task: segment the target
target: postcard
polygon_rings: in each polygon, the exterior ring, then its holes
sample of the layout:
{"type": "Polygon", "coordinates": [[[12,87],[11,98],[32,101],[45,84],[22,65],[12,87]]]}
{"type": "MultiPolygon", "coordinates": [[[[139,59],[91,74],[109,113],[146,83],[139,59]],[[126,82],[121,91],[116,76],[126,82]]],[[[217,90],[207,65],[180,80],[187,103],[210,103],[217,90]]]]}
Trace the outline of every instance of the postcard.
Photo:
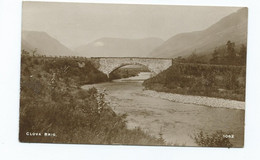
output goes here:
{"type": "Polygon", "coordinates": [[[23,1],[22,8],[20,103],[19,132],[19,141],[25,143],[103,144],[110,145],[181,146],[216,147],[244,147],[246,67],[248,7],[182,6],[169,5],[82,3],[54,2],[31,2],[23,1]]]}

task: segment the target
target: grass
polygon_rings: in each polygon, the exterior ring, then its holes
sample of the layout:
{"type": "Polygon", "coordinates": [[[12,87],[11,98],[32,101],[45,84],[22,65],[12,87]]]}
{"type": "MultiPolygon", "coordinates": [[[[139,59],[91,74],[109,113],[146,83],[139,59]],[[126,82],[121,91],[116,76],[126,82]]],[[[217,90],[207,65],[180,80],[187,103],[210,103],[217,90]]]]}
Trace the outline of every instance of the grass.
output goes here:
{"type": "Polygon", "coordinates": [[[216,131],[215,133],[211,134],[203,133],[205,132],[201,131],[200,132],[196,134],[196,135],[192,137],[197,145],[203,147],[225,147],[229,148],[233,146],[233,145],[229,140],[228,138],[227,138],[223,136],[228,134],[222,131],[216,131]]]}

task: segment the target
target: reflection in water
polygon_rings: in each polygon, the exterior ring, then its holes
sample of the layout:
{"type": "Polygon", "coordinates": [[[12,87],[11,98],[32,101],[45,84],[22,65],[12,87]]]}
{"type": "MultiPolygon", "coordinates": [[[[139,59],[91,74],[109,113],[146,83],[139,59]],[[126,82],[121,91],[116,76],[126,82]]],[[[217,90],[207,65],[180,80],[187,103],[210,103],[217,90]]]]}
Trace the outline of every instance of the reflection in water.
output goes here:
{"type": "Polygon", "coordinates": [[[142,72],[138,76],[124,79],[116,80],[112,82],[83,86],[84,89],[95,86],[96,88],[101,90],[106,89],[108,94],[106,98],[108,99],[112,108],[115,112],[120,114],[127,113],[127,124],[128,128],[140,127],[149,134],[157,136],[161,133],[168,144],[177,145],[183,145],[192,146],[196,145],[191,137],[193,135],[201,130],[210,133],[220,130],[227,132],[231,132],[235,135],[234,139],[229,139],[234,146],[243,146],[244,122],[244,110],[221,108],[214,108],[198,105],[178,103],[158,98],[150,97],[142,94],[144,88],[142,85],[143,80],[148,78],[151,76],[150,72],[142,72]]]}

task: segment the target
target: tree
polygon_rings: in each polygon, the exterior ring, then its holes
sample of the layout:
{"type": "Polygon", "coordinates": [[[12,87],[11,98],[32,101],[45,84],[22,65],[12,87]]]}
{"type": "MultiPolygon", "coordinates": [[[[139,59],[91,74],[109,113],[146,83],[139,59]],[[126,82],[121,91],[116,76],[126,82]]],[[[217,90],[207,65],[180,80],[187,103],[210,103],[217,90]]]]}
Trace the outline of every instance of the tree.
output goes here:
{"type": "Polygon", "coordinates": [[[183,56],[177,56],[179,57],[175,58],[176,61],[181,62],[185,62],[185,58],[181,57],[183,56]]]}
{"type": "Polygon", "coordinates": [[[188,62],[193,63],[195,63],[197,61],[198,57],[196,53],[194,52],[187,58],[188,60],[188,62]]]}
{"type": "Polygon", "coordinates": [[[227,63],[232,65],[233,64],[235,63],[237,59],[236,58],[235,47],[235,43],[230,41],[227,41],[226,48],[226,57],[227,63]]]}
{"type": "Polygon", "coordinates": [[[235,62],[236,58],[235,47],[235,43],[230,41],[228,41],[226,45],[226,52],[227,56],[226,54],[228,62],[232,64],[235,62]]]}
{"type": "Polygon", "coordinates": [[[239,62],[244,65],[246,64],[246,60],[247,48],[243,43],[240,48],[240,50],[238,54],[240,58],[241,61],[239,62]]]}
{"type": "Polygon", "coordinates": [[[32,53],[32,54],[34,57],[37,51],[37,48],[35,48],[32,53]]]}
{"type": "Polygon", "coordinates": [[[227,49],[227,55],[231,57],[235,57],[235,43],[230,41],[228,41],[226,45],[227,49]]]}
{"type": "Polygon", "coordinates": [[[215,47],[213,54],[212,55],[212,59],[210,59],[211,64],[212,63],[216,63],[214,64],[218,63],[217,64],[219,63],[220,55],[216,48],[215,47]]]}

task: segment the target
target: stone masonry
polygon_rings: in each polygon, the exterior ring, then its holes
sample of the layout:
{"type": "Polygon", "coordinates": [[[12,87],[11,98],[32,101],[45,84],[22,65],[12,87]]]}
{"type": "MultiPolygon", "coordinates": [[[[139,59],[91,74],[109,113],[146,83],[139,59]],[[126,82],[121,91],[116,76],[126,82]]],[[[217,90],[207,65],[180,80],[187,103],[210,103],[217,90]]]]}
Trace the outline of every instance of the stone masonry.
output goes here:
{"type": "Polygon", "coordinates": [[[93,57],[92,56],[91,61],[98,70],[104,73],[109,77],[109,74],[115,70],[121,67],[128,65],[142,65],[148,67],[148,68],[153,74],[153,76],[156,75],[164,70],[165,70],[171,66],[172,64],[172,59],[168,58],[152,58],[132,57],[93,57]]]}

